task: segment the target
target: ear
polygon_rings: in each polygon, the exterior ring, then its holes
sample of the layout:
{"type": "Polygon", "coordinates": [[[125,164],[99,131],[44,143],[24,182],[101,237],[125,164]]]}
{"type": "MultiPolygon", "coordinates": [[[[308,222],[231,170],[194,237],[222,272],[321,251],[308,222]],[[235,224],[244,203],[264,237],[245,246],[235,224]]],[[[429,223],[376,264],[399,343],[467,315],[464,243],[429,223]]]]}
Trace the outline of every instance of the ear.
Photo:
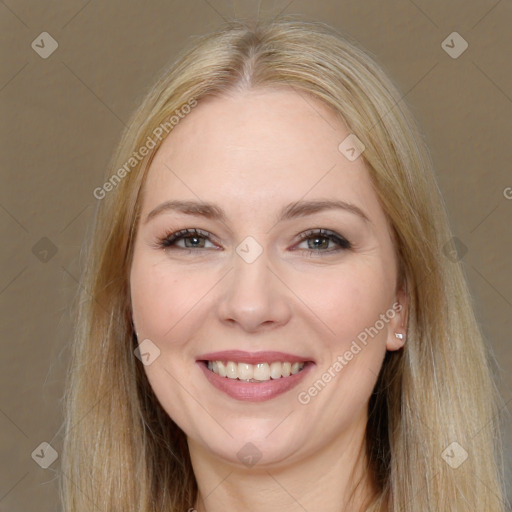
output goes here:
{"type": "Polygon", "coordinates": [[[397,290],[395,301],[392,305],[390,309],[396,313],[390,320],[388,326],[388,331],[386,345],[386,349],[390,351],[396,351],[403,347],[406,341],[407,319],[408,306],[407,301],[407,294],[404,288],[397,290]]]}

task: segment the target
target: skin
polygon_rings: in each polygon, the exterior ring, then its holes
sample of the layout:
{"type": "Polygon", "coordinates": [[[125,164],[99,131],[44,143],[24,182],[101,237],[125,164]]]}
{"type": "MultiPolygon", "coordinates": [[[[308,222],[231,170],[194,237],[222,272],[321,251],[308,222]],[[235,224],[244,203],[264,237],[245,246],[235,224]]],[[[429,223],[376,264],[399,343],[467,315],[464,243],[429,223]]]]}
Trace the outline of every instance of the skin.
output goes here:
{"type": "Polygon", "coordinates": [[[154,157],[145,186],[130,278],[133,319],[139,341],[149,339],[160,349],[160,356],[145,368],[151,386],[166,411],[186,434],[200,495],[195,509],[212,512],[243,509],[255,511],[321,510],[325,512],[356,509],[373,488],[365,468],[365,434],[368,401],[387,350],[397,350],[404,344],[393,333],[405,331],[405,294],[397,288],[397,261],[387,220],[374,191],[363,158],[350,162],[337,148],[350,132],[338,118],[320,101],[285,88],[252,90],[204,100],[176,126],[154,157]],[[231,349],[249,351],[276,350],[306,357],[315,362],[306,379],[295,388],[266,402],[237,401],[212,387],[195,361],[201,353],[231,349]],[[398,300],[403,307],[308,404],[300,403],[296,396],[317,381],[350,346],[360,333],[374,324],[398,300]],[[368,221],[349,211],[330,209],[276,223],[278,212],[292,201],[320,199],[341,200],[361,208],[368,221]],[[177,199],[213,202],[225,211],[226,221],[170,211],[163,212],[146,221],[148,214],[162,202],[177,199]],[[197,228],[212,235],[195,241],[192,249],[159,247],[157,242],[168,234],[186,228],[197,228]],[[315,228],[330,229],[352,243],[347,250],[326,239],[302,241],[296,235],[315,228]],[[235,250],[247,236],[252,236],[264,251],[253,263],[247,263],[235,250]],[[256,446],[262,458],[251,468],[242,463],[236,454],[249,442],[256,446]],[[358,479],[362,482],[347,509],[350,492],[358,479]]]}

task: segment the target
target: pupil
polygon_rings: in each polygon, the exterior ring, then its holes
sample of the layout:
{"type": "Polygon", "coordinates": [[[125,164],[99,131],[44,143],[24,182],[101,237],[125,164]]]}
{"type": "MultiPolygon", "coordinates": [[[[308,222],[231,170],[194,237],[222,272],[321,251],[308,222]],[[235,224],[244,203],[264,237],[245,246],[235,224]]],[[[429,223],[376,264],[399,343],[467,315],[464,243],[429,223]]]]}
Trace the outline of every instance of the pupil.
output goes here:
{"type": "MultiPolygon", "coordinates": [[[[196,247],[198,246],[197,242],[199,242],[199,237],[195,236],[191,237],[189,237],[185,238],[185,246],[188,247],[196,247]],[[193,240],[193,244],[192,242],[193,240]]],[[[200,247],[200,244],[199,245],[200,247]]]]}
{"type": "Polygon", "coordinates": [[[316,245],[314,245],[314,247],[319,248],[326,248],[328,241],[326,238],[318,237],[313,239],[311,240],[313,240],[316,245]],[[318,242],[320,242],[320,244],[316,244],[318,242]]]}

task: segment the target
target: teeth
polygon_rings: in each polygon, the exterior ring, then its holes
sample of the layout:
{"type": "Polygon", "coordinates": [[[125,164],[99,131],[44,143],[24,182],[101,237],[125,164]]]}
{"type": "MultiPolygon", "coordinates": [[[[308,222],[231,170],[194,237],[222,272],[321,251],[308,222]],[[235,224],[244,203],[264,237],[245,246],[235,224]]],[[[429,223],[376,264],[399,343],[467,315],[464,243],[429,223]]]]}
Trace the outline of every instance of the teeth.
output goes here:
{"type": "Polygon", "coordinates": [[[259,363],[254,365],[246,363],[229,361],[208,361],[208,369],[221,376],[233,379],[237,379],[252,382],[258,382],[272,380],[296,374],[304,368],[304,362],[293,362],[295,363],[285,362],[259,363]]]}
{"type": "Polygon", "coordinates": [[[282,364],[279,362],[272,362],[270,365],[270,377],[273,379],[281,378],[282,374],[282,364]]]}
{"type": "Polygon", "coordinates": [[[238,377],[242,380],[249,380],[253,378],[254,371],[252,365],[245,363],[238,362],[238,377]]]}
{"type": "Polygon", "coordinates": [[[238,378],[238,367],[236,363],[229,361],[226,365],[226,373],[228,378],[234,379],[238,378]]]}
{"type": "Polygon", "coordinates": [[[270,380],[270,371],[268,363],[259,363],[254,366],[254,377],[253,375],[254,380],[265,381],[270,380]]]}
{"type": "MultiPolygon", "coordinates": [[[[217,370],[216,374],[217,373],[222,377],[226,377],[227,375],[226,371],[226,367],[222,361],[216,361],[218,370],[217,370]]],[[[215,367],[212,368],[212,370],[215,371],[215,367]]]]}
{"type": "Polygon", "coordinates": [[[300,371],[300,367],[298,362],[296,362],[291,365],[291,374],[295,374],[299,372],[300,371]]]}

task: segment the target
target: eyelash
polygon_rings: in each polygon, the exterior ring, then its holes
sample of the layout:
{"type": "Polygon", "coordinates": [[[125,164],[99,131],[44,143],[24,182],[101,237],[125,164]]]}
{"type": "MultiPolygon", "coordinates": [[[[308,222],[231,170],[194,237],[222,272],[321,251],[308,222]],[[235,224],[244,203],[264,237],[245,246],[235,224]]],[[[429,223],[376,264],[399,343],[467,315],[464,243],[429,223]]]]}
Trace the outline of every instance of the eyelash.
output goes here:
{"type": "MultiPolygon", "coordinates": [[[[330,249],[322,251],[311,249],[298,249],[307,252],[310,256],[327,253],[329,254],[353,248],[350,242],[343,237],[330,230],[322,229],[312,229],[297,235],[301,242],[312,239],[325,239],[335,243],[340,247],[337,249],[330,249]]],[[[172,233],[167,234],[157,242],[156,247],[164,250],[169,248],[188,251],[190,253],[195,248],[189,248],[179,247],[175,245],[177,241],[193,238],[200,238],[209,239],[210,234],[201,230],[195,228],[193,229],[185,229],[172,233]]]]}

